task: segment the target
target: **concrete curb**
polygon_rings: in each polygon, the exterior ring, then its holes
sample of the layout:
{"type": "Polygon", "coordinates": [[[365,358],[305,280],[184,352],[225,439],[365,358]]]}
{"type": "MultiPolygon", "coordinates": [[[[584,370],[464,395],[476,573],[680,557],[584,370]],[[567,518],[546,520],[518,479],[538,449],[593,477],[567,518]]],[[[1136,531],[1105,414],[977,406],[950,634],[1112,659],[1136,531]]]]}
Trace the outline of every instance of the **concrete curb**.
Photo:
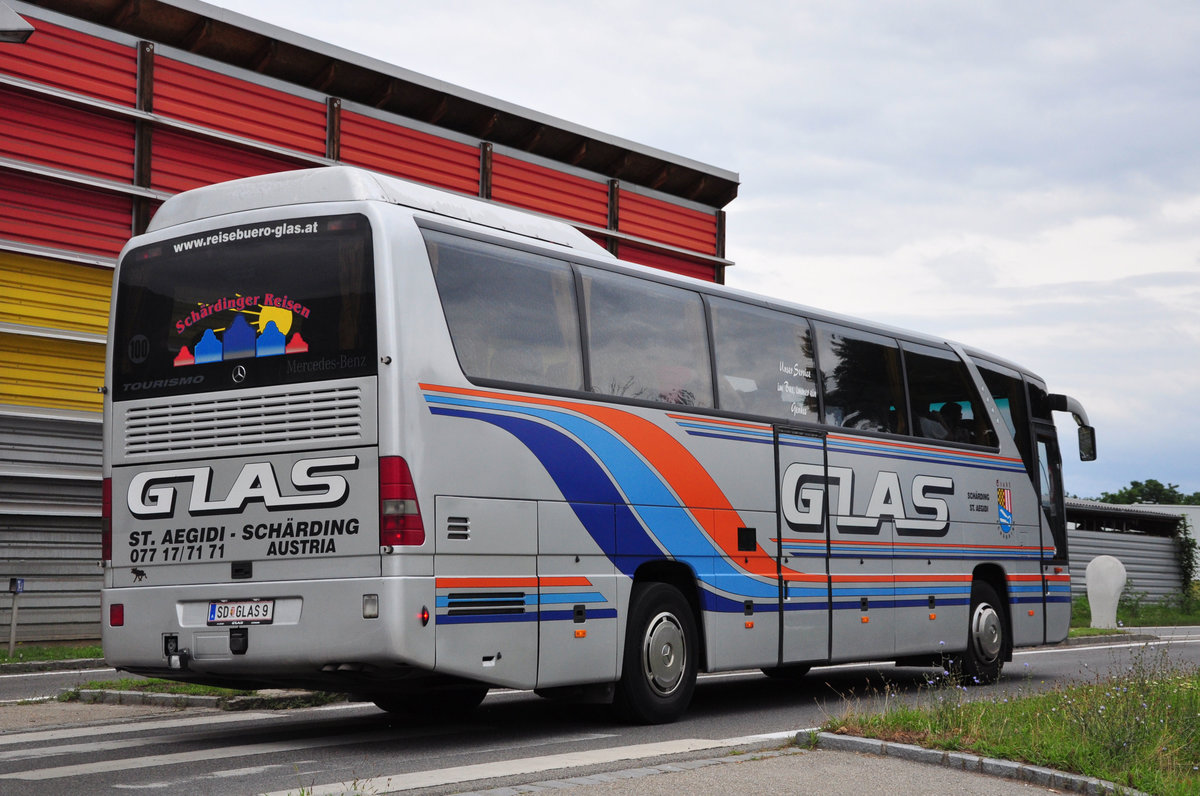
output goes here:
{"type": "Polygon", "coordinates": [[[329,704],[335,701],[311,691],[281,690],[264,690],[251,695],[229,697],[162,693],[158,692],[80,689],[78,693],[80,702],[91,704],[99,703],[125,705],[154,705],[179,708],[206,708],[233,711],[294,709],[329,704]]]}
{"type": "Polygon", "coordinates": [[[101,658],[38,661],[0,663],[0,675],[34,673],[54,671],[72,671],[95,668],[107,668],[107,663],[101,658]]]}
{"type": "Polygon", "coordinates": [[[1147,642],[1160,640],[1158,636],[1146,634],[1121,633],[1108,635],[1071,638],[1054,645],[1047,645],[1052,647],[1075,646],[1090,646],[1126,642],[1147,642]]]}
{"type": "Polygon", "coordinates": [[[219,708],[223,697],[173,694],[135,691],[97,690],[80,689],[78,693],[80,702],[91,704],[99,703],[125,705],[152,705],[181,708],[188,707],[196,707],[219,708]]]}
{"type": "MultiPolygon", "coordinates": [[[[1121,794],[1131,796],[1149,796],[1141,792],[1110,782],[1042,767],[958,752],[941,751],[908,744],[895,743],[858,737],[821,732],[817,734],[817,748],[891,757],[1025,782],[1038,786],[1086,794],[1121,794]]],[[[797,736],[796,744],[804,746],[810,737],[803,733],[797,736]]]]}

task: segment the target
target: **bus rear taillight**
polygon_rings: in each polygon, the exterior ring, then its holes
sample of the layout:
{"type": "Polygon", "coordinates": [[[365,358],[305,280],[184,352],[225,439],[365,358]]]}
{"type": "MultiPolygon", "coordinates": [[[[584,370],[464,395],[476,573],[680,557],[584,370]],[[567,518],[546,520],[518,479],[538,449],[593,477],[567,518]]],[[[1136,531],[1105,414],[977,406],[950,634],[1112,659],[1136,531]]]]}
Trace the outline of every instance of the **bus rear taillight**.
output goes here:
{"type": "Polygon", "coordinates": [[[379,463],[380,489],[380,546],[410,546],[424,544],[425,533],[417,501],[415,488],[409,467],[402,457],[381,457],[379,463]]]}
{"type": "Polygon", "coordinates": [[[111,478],[104,478],[102,482],[102,516],[101,559],[104,564],[110,562],[112,557],[112,485],[111,478]]]}

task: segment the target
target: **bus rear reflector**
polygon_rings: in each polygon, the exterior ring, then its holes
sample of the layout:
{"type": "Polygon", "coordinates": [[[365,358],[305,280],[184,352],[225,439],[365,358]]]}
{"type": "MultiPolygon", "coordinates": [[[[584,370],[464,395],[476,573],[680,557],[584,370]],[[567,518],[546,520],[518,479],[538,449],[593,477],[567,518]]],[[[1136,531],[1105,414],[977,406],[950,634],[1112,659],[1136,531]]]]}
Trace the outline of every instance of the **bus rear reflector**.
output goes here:
{"type": "Polygon", "coordinates": [[[411,546],[424,544],[425,533],[417,501],[415,488],[409,467],[402,457],[381,457],[379,463],[380,493],[380,546],[411,546]]]}
{"type": "Polygon", "coordinates": [[[120,627],[124,625],[124,606],[120,603],[112,603],[110,607],[109,623],[111,627],[120,627]]]}
{"type": "Polygon", "coordinates": [[[109,563],[112,558],[112,483],[111,478],[104,478],[102,484],[102,517],[101,558],[103,563],[109,563]]]}

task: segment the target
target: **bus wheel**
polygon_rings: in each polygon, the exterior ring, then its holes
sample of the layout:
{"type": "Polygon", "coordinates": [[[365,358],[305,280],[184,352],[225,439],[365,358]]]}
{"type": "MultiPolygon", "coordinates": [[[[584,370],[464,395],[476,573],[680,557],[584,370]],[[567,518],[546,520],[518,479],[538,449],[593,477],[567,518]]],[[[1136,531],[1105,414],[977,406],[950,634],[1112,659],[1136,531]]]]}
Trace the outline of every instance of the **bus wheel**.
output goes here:
{"type": "Polygon", "coordinates": [[[481,684],[451,688],[443,688],[420,692],[392,694],[375,694],[371,698],[375,705],[385,711],[412,719],[431,721],[460,718],[469,714],[482,702],[488,692],[487,686],[481,684]]]}
{"type": "Polygon", "coordinates": [[[784,666],[761,668],[763,674],[772,679],[787,680],[798,680],[803,678],[809,672],[811,667],[805,664],[790,664],[784,666]]]}
{"type": "Polygon", "coordinates": [[[632,596],[624,650],[622,675],[617,684],[614,705],[621,716],[627,720],[645,724],[667,723],[678,719],[689,705],[695,687],[697,668],[697,630],[691,608],[683,596],[672,586],[661,583],[635,584],[632,596]]]}
{"type": "Polygon", "coordinates": [[[990,684],[998,679],[1004,662],[1003,657],[1008,642],[1002,605],[993,587],[983,581],[975,581],[972,586],[968,642],[960,670],[967,683],[990,684]]]}

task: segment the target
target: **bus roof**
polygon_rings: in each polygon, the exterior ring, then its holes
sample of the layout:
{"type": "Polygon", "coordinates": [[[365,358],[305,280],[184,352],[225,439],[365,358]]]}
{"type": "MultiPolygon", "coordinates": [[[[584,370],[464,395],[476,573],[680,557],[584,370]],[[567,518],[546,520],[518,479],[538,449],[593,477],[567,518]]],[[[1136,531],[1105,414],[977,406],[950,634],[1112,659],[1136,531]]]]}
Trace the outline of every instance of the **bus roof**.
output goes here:
{"type": "Polygon", "coordinates": [[[147,229],[150,234],[183,223],[262,208],[325,202],[358,201],[378,201],[399,205],[576,249],[584,249],[594,256],[613,256],[602,247],[568,224],[529,212],[507,208],[498,204],[353,167],[331,166],[250,177],[198,188],[171,197],[157,211],[147,229]]]}
{"type": "MultiPolygon", "coordinates": [[[[686,285],[691,289],[731,297],[764,307],[801,314],[807,317],[921,343],[943,346],[954,342],[932,335],[896,327],[709,282],[701,282],[647,266],[620,260],[569,224],[561,220],[354,167],[339,165],[256,176],[194,189],[168,199],[156,213],[146,232],[155,233],[179,224],[255,209],[324,202],[380,201],[572,248],[595,260],[607,261],[606,267],[628,271],[656,281],[686,285]]],[[[965,353],[1001,364],[1038,381],[1042,380],[1025,367],[970,346],[964,346],[965,353]]]]}

